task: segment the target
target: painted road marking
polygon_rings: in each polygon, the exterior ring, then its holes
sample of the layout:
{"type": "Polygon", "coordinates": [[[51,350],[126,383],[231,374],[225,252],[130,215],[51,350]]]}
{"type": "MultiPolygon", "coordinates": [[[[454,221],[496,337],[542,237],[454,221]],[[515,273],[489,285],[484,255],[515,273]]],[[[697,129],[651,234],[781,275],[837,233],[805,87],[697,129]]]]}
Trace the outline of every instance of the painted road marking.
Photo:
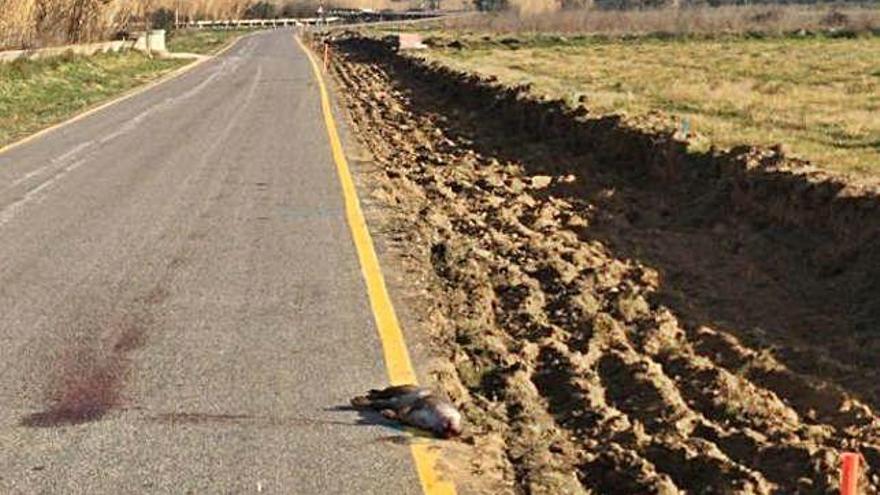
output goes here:
{"type": "MultiPolygon", "coordinates": [[[[411,383],[416,384],[417,380],[400,326],[390,299],[374,247],[358,198],[356,190],[338,133],[326,87],[318,63],[309,49],[295,36],[296,41],[310,61],[319,89],[322,109],[332,154],[343,191],[347,221],[349,225],[367,287],[368,295],[382,345],[388,375],[392,385],[411,383]]],[[[441,479],[435,469],[439,457],[431,442],[411,442],[411,452],[423,490],[426,495],[456,495],[455,485],[450,481],[441,479]]]]}
{"type": "Polygon", "coordinates": [[[69,173],[83,165],[86,160],[79,160],[65,167],[55,175],[27,192],[18,200],[12,203],[0,210],[0,227],[2,227],[16,217],[16,216],[27,204],[37,201],[41,198],[40,193],[44,190],[60,180],[69,173]]]}
{"type": "MultiPolygon", "coordinates": [[[[1,191],[7,191],[33,178],[48,172],[60,164],[53,174],[41,183],[33,187],[20,199],[0,209],[0,227],[5,226],[19,214],[27,204],[37,202],[42,199],[41,193],[79,167],[95,152],[89,148],[108,143],[135,130],[146,119],[156,113],[196,95],[221,75],[223,70],[218,70],[195,86],[186,91],[150,107],[127,121],[114,131],[96,140],[92,140],[81,143],[50,161],[50,163],[34,170],[15,180],[1,191]],[[85,156],[69,165],[64,163],[81,154],[85,156]]],[[[110,101],[98,107],[78,115],[67,121],[47,129],[13,144],[8,148],[0,149],[0,153],[12,147],[20,145],[56,128],[69,124],[109,106],[146,91],[191,69],[200,63],[196,62],[182,67],[144,87],[138,88],[133,92],[110,101]]],[[[253,82],[244,103],[239,106],[239,110],[244,109],[253,96],[262,70],[259,66],[253,82]]],[[[236,119],[231,119],[222,134],[224,137],[230,130],[236,119]]],[[[225,60],[220,65],[221,69],[227,64],[225,60]]],[[[209,56],[200,59],[200,61],[209,60],[209,56]]],[[[232,46],[228,45],[220,53],[232,46]]],[[[222,142],[221,138],[215,142],[222,142]]]]}

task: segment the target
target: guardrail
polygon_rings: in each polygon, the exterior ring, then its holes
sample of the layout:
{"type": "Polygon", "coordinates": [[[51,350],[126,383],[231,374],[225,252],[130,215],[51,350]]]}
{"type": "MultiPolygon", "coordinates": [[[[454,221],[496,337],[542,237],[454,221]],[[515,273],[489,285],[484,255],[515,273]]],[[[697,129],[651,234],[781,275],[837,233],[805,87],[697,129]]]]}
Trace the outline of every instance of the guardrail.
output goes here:
{"type": "Polygon", "coordinates": [[[333,9],[326,12],[324,16],[305,18],[238,19],[192,21],[181,23],[180,27],[200,29],[225,29],[296,26],[311,25],[328,25],[346,23],[393,21],[425,19],[439,17],[446,14],[438,11],[420,11],[402,12],[340,9],[333,9]]]}
{"type": "Polygon", "coordinates": [[[236,19],[214,20],[192,21],[180,24],[181,27],[200,29],[225,29],[246,28],[269,27],[284,27],[289,26],[312,25],[324,23],[335,23],[343,20],[339,17],[316,17],[314,18],[288,18],[266,19],[236,19]]]}

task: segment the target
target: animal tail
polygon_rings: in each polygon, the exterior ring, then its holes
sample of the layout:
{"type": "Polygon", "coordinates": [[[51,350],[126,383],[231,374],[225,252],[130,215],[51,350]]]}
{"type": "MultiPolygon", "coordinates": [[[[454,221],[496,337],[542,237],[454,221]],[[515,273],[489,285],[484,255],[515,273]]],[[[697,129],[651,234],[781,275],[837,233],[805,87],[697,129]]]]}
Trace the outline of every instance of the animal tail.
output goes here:
{"type": "Polygon", "coordinates": [[[384,389],[373,389],[368,392],[368,396],[371,400],[386,399],[391,399],[403,395],[416,393],[420,390],[418,386],[407,384],[405,385],[392,386],[384,389]]]}
{"type": "Polygon", "coordinates": [[[371,407],[372,402],[368,396],[359,396],[352,398],[350,402],[353,407],[357,407],[361,408],[366,407],[371,407]]]}

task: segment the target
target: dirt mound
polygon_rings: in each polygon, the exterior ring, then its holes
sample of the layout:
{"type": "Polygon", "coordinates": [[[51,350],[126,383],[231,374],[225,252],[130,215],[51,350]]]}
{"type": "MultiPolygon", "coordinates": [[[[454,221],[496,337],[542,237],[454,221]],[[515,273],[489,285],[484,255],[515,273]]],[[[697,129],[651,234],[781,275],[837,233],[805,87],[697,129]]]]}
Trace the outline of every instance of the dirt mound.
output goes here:
{"type": "MultiPolygon", "coordinates": [[[[880,423],[873,409],[878,408],[875,323],[880,314],[878,294],[880,203],[876,193],[785,160],[777,151],[746,148],[694,157],[669,134],[629,128],[613,117],[597,117],[527,95],[527,88],[509,88],[399,55],[382,42],[347,36],[336,41],[335,74],[350,115],[381,173],[373,177],[374,196],[391,215],[384,239],[408,259],[407,270],[427,278],[433,334],[452,364],[438,378],[475,426],[473,441],[487,456],[473,470],[501,469],[506,491],[533,493],[826,493],[836,489],[839,452],[857,449],[873,467],[880,466],[880,423]]],[[[880,486],[880,478],[869,469],[864,488],[873,494],[880,486]]]]}

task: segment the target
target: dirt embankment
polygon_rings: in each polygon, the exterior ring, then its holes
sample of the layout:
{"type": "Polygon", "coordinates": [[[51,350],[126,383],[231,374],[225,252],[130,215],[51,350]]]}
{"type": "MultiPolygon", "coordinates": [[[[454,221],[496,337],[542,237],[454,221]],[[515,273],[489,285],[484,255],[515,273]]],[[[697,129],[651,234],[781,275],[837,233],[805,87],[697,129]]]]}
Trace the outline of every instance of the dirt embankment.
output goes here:
{"type": "Polygon", "coordinates": [[[880,489],[880,435],[876,325],[880,312],[880,203],[877,193],[787,161],[771,150],[742,149],[702,156],[689,155],[671,136],[627,128],[615,117],[597,117],[527,95],[527,88],[509,88],[398,55],[381,42],[354,37],[336,39],[335,75],[355,128],[378,169],[371,186],[388,217],[382,236],[405,261],[414,283],[428,286],[424,307],[435,341],[451,362],[436,377],[467,415],[477,450],[484,456],[471,465],[473,472],[499,475],[502,490],[521,493],[827,493],[836,489],[839,451],[858,450],[871,466],[863,486],[870,494],[880,489]]]}

